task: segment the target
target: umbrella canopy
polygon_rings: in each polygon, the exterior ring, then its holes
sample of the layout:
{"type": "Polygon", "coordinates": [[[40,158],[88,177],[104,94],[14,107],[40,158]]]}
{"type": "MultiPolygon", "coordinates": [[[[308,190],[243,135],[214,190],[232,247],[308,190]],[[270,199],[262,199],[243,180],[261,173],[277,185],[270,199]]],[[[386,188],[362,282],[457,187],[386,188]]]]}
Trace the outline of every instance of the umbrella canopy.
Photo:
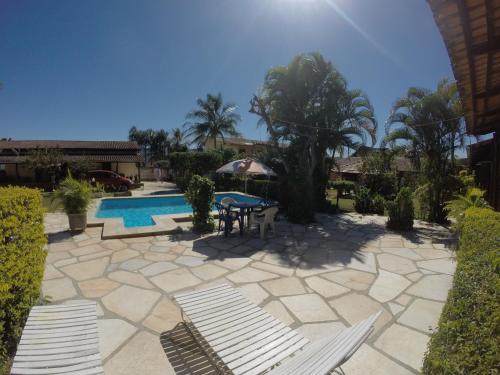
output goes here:
{"type": "Polygon", "coordinates": [[[228,163],[216,170],[217,173],[240,174],[249,175],[257,175],[276,176],[276,173],[272,169],[265,165],[261,163],[251,159],[241,159],[228,163]]]}

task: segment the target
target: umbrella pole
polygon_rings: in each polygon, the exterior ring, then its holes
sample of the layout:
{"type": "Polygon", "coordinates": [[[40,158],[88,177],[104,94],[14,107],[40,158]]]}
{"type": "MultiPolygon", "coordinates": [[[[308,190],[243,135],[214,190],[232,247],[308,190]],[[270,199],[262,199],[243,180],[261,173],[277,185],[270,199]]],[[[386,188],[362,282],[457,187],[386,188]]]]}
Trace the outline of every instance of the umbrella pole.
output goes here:
{"type": "Polygon", "coordinates": [[[248,176],[245,175],[245,194],[247,194],[247,184],[248,176]]]}

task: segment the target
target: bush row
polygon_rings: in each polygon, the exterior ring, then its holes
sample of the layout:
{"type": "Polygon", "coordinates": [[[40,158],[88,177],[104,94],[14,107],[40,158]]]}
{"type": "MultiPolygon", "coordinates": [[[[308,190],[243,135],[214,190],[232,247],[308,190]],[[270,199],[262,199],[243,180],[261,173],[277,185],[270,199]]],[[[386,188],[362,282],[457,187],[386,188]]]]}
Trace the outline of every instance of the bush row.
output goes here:
{"type": "Polygon", "coordinates": [[[222,164],[222,158],[220,152],[210,151],[201,151],[197,152],[175,152],[169,155],[170,166],[175,172],[176,176],[190,176],[195,174],[202,175],[206,175],[207,173],[216,169],[222,164]]]}
{"type": "Polygon", "coordinates": [[[39,297],[46,253],[43,247],[46,242],[43,225],[43,213],[41,193],[37,190],[18,187],[0,187],[0,356],[2,364],[8,355],[13,353],[17,340],[20,335],[30,309],[39,297]]]}
{"type": "MultiPolygon", "coordinates": [[[[247,182],[247,193],[253,195],[277,201],[281,201],[280,192],[280,185],[278,181],[272,180],[256,180],[248,177],[247,182]]],[[[245,179],[237,176],[232,176],[216,175],[214,179],[216,191],[236,191],[245,192],[245,179]]]]}
{"type": "Polygon", "coordinates": [[[499,370],[500,326],[500,214],[489,209],[479,208],[471,208],[466,211],[463,223],[457,259],[458,264],[451,289],[440,319],[437,331],[433,334],[424,361],[423,374],[494,374],[499,370]]]}
{"type": "Polygon", "coordinates": [[[385,202],[384,198],[378,194],[374,194],[367,188],[363,186],[359,186],[356,192],[354,199],[354,207],[356,212],[364,214],[372,213],[380,215],[384,215],[385,202]]]}

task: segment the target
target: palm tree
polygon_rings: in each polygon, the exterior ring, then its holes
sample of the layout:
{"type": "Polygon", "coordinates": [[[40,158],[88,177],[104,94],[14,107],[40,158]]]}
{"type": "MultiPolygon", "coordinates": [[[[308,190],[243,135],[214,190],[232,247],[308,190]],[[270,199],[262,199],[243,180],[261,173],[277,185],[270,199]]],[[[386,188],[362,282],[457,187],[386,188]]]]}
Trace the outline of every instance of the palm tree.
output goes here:
{"type": "Polygon", "coordinates": [[[386,136],[382,144],[403,145],[408,153],[412,157],[417,168],[421,170],[429,186],[428,203],[429,207],[428,220],[442,223],[446,218],[444,203],[446,196],[445,187],[447,176],[453,173],[455,154],[457,148],[463,147],[465,132],[462,116],[462,107],[455,84],[443,79],[434,91],[412,87],[408,89],[406,96],[396,100],[386,124],[386,136]]]}
{"type": "Polygon", "coordinates": [[[273,68],[267,73],[262,91],[252,98],[250,112],[262,117],[260,123],[265,123],[273,144],[285,143],[289,145],[283,152],[283,158],[288,178],[297,180],[293,184],[298,190],[297,195],[302,206],[308,207],[299,214],[312,220],[315,208],[319,208],[325,201],[326,184],[335,152],[344,147],[354,148],[366,141],[368,137],[373,141],[377,124],[373,114],[373,109],[367,97],[360,90],[348,90],[346,80],[336,69],[331,62],[326,61],[320,53],[295,56],[290,64],[273,68]]]}
{"type": "Polygon", "coordinates": [[[186,137],[192,137],[192,142],[202,146],[208,139],[212,139],[216,148],[217,137],[221,137],[224,141],[224,136],[237,136],[241,135],[236,130],[237,123],[242,120],[240,115],[236,113],[237,106],[231,103],[223,103],[222,95],[220,93],[217,95],[207,94],[206,101],[200,98],[196,100],[199,108],[193,110],[185,116],[188,121],[185,125],[187,129],[186,137]]]}
{"type": "Polygon", "coordinates": [[[150,134],[151,138],[151,159],[155,161],[165,159],[170,142],[169,143],[168,132],[162,129],[160,130],[154,131],[150,134]]]}
{"type": "Polygon", "coordinates": [[[142,153],[146,164],[151,161],[164,159],[165,155],[169,145],[168,133],[164,130],[155,130],[150,128],[145,130],[140,130],[134,126],[130,128],[128,137],[130,141],[136,141],[142,149],[142,153]]]}
{"type": "Polygon", "coordinates": [[[143,157],[146,158],[146,149],[144,133],[143,131],[138,129],[136,126],[133,126],[129,129],[128,136],[129,141],[135,141],[140,146],[142,150],[141,152],[143,157]]]}
{"type": "Polygon", "coordinates": [[[174,128],[173,130],[172,128],[172,135],[170,139],[169,138],[170,147],[170,151],[173,152],[184,152],[188,149],[186,144],[185,143],[185,135],[182,129],[178,128],[174,128]]]}
{"type": "Polygon", "coordinates": [[[171,141],[172,145],[177,146],[179,146],[183,144],[184,138],[184,132],[179,128],[175,128],[173,129],[172,130],[172,134],[171,141]]]}

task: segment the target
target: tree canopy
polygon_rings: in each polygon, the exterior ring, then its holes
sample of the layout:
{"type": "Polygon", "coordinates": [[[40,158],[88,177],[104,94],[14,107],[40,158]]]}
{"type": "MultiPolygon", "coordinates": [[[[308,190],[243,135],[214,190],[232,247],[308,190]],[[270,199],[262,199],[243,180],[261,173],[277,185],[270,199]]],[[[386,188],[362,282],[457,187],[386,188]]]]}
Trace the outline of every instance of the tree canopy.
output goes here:
{"type": "Polygon", "coordinates": [[[218,136],[223,139],[227,136],[233,136],[235,137],[240,135],[236,128],[237,125],[241,120],[240,114],[236,113],[237,107],[234,103],[224,103],[220,93],[216,95],[207,94],[206,99],[198,98],[196,103],[198,107],[189,112],[186,116],[187,121],[185,125],[187,129],[185,136],[192,139],[192,143],[201,146],[209,139],[212,139],[216,148],[218,136]]]}
{"type": "Polygon", "coordinates": [[[448,177],[454,173],[456,150],[464,146],[465,128],[462,106],[456,84],[444,79],[438,83],[435,91],[412,87],[408,89],[406,95],[395,102],[392,109],[386,125],[386,136],[383,141],[383,145],[388,144],[394,146],[404,147],[418,168],[423,172],[428,188],[428,201],[429,208],[428,219],[432,221],[441,222],[447,218],[444,209],[444,203],[446,199],[446,185],[448,177]]]}
{"type": "Polygon", "coordinates": [[[324,205],[329,172],[331,168],[335,152],[343,148],[356,148],[369,140],[374,143],[377,124],[374,115],[374,111],[367,97],[362,91],[349,89],[346,80],[336,68],[319,53],[297,55],[288,65],[272,68],[267,74],[261,92],[253,97],[250,103],[250,112],[259,115],[261,124],[265,124],[272,142],[276,146],[283,142],[289,147],[277,149],[282,150],[282,159],[293,187],[290,192],[297,195],[297,199],[290,199],[290,202],[299,201],[300,205],[295,214],[292,207],[290,215],[293,220],[312,221],[315,209],[320,209],[324,205]]]}

